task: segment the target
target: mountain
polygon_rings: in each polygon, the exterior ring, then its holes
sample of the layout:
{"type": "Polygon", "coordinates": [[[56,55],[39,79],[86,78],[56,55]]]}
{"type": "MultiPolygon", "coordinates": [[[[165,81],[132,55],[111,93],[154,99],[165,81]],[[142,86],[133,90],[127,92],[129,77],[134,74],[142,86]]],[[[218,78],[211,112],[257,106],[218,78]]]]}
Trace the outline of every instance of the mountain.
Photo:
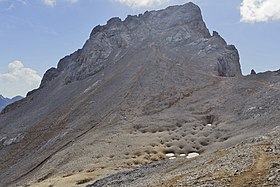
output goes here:
{"type": "Polygon", "coordinates": [[[21,100],[23,97],[19,96],[16,96],[10,99],[11,98],[6,98],[1,95],[0,96],[0,111],[2,110],[8,105],[17,101],[21,100]]]}
{"type": "MultiPolygon", "coordinates": [[[[112,18],[104,25],[95,27],[83,47],[72,54],[61,59],[56,68],[49,69],[44,75],[39,88],[28,93],[27,97],[5,108],[0,115],[0,180],[2,186],[28,185],[33,186],[83,186],[89,184],[95,186],[119,186],[124,185],[133,186],[196,185],[188,183],[192,176],[198,176],[193,182],[203,175],[198,168],[193,174],[181,173],[192,167],[200,168],[209,163],[208,178],[213,178],[211,169],[224,168],[221,174],[243,178],[244,184],[248,183],[246,170],[239,170],[234,161],[230,162],[224,154],[234,145],[245,151],[246,146],[237,146],[251,138],[263,136],[267,133],[273,133],[279,124],[280,84],[280,75],[278,71],[245,76],[241,74],[238,51],[233,45],[229,45],[215,30],[211,35],[202,18],[200,8],[191,2],[183,5],[172,6],[162,10],[145,12],[136,16],[129,16],[123,21],[118,18],[112,18]],[[191,160],[184,157],[189,154],[199,156],[191,160]],[[204,159],[209,157],[218,159],[208,162],[204,159]],[[183,170],[176,170],[180,165],[183,170]],[[174,160],[169,161],[170,154],[174,160]],[[226,164],[219,167],[220,162],[226,164]],[[175,183],[181,179],[180,184],[175,183]]],[[[271,139],[267,139],[267,145],[259,145],[260,149],[272,147],[275,152],[259,152],[265,160],[269,158],[276,168],[280,159],[275,159],[279,151],[277,141],[271,134],[271,139]]],[[[261,170],[262,165],[258,165],[258,171],[266,181],[269,177],[269,170],[261,170]]],[[[240,164],[245,167],[252,163],[240,154],[240,164]]],[[[253,148],[248,158],[260,158],[255,156],[253,148]]],[[[217,180],[223,180],[217,174],[217,180]]]]}

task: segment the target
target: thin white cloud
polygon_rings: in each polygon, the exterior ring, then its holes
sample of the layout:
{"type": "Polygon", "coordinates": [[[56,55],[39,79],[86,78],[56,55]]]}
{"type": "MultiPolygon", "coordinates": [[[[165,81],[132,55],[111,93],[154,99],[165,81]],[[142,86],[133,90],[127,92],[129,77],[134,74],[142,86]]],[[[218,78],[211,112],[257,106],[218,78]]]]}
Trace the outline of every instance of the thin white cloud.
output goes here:
{"type": "Polygon", "coordinates": [[[36,71],[30,68],[24,67],[24,66],[21,61],[16,60],[8,64],[8,72],[6,73],[0,73],[0,94],[4,95],[8,97],[12,97],[16,95],[20,95],[24,96],[27,92],[39,86],[41,79],[41,78],[37,73],[36,71]]]}
{"type": "Polygon", "coordinates": [[[24,5],[24,6],[28,5],[27,1],[25,0],[16,0],[12,1],[6,0],[0,0],[1,5],[3,3],[5,8],[1,9],[5,11],[10,11],[15,9],[17,6],[24,5]]]}
{"type": "Polygon", "coordinates": [[[115,0],[115,1],[126,5],[132,7],[139,8],[148,7],[160,5],[170,2],[170,0],[115,0]]]}
{"type": "Polygon", "coordinates": [[[71,3],[76,3],[80,0],[43,0],[43,3],[48,6],[52,7],[56,5],[58,1],[69,3],[73,4],[71,3]]]}
{"type": "Polygon", "coordinates": [[[43,3],[48,6],[51,6],[52,7],[56,5],[56,0],[43,0],[43,3]]]}
{"type": "Polygon", "coordinates": [[[65,0],[66,2],[71,3],[75,3],[79,1],[80,0],[65,0]]]}
{"type": "Polygon", "coordinates": [[[271,20],[276,20],[280,19],[280,1],[278,0],[243,0],[240,7],[241,21],[244,22],[254,23],[255,22],[265,22],[271,20]]]}
{"type": "Polygon", "coordinates": [[[16,1],[24,5],[27,5],[27,1],[25,0],[18,0],[16,1]]]}

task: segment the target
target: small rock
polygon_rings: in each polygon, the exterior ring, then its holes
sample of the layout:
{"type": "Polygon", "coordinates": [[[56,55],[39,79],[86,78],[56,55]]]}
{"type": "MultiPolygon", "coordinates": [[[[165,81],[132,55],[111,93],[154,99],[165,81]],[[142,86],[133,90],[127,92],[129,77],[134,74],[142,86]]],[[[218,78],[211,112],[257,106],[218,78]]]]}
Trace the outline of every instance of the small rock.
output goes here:
{"type": "Polygon", "coordinates": [[[280,166],[280,164],[278,163],[272,163],[271,169],[272,168],[279,168],[280,166]]]}
{"type": "Polygon", "coordinates": [[[272,181],[276,179],[276,175],[270,177],[269,176],[268,181],[272,181]]]}
{"type": "Polygon", "coordinates": [[[250,111],[256,109],[256,107],[251,107],[246,110],[250,111]]]}
{"type": "Polygon", "coordinates": [[[257,74],[256,73],[254,69],[252,69],[250,74],[253,75],[257,74]]]}

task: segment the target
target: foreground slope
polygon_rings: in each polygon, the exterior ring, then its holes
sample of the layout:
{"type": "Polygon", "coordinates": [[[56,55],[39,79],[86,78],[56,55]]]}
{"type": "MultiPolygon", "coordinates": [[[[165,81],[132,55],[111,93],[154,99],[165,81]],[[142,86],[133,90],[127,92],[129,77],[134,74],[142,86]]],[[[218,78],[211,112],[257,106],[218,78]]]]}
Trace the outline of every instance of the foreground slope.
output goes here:
{"type": "Polygon", "coordinates": [[[158,186],[162,187],[179,186],[237,186],[278,186],[280,182],[280,128],[276,126],[276,128],[261,136],[250,138],[237,145],[211,153],[202,155],[198,158],[192,159],[187,159],[181,158],[174,161],[162,161],[149,164],[131,171],[122,172],[97,181],[93,184],[86,187],[112,186],[110,187],[127,186],[158,186]]]}
{"type": "Polygon", "coordinates": [[[249,137],[261,134],[279,125],[280,83],[279,72],[270,72],[245,77],[241,75],[238,53],[234,46],[227,44],[217,32],[210,34],[203,21],[199,7],[191,3],[180,6],[173,6],[163,10],[146,12],[142,15],[127,17],[123,22],[118,18],[111,18],[106,25],[95,27],[84,47],[59,61],[57,68],[50,68],[44,76],[39,89],[30,92],[26,98],[6,108],[0,115],[0,170],[0,180],[2,186],[30,184],[36,186],[79,186],[122,171],[126,171],[151,162],[168,159],[164,153],[185,154],[196,151],[202,155],[235,144],[249,137]]]}

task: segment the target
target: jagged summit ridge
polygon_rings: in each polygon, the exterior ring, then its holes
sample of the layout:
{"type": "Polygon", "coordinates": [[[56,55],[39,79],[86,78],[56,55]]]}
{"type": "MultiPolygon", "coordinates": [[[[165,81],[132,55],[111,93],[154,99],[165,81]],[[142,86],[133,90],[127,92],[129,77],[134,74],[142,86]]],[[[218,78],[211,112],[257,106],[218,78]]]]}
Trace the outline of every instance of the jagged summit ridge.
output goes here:
{"type": "MultiPolygon", "coordinates": [[[[201,12],[198,6],[197,6],[192,3],[188,3],[184,5],[172,6],[167,8],[163,10],[155,11],[147,11],[143,14],[133,16],[129,15],[123,22],[120,18],[116,17],[110,19],[105,26],[98,26],[94,28],[91,34],[91,38],[98,34],[98,33],[111,30],[120,31],[126,31],[131,33],[130,34],[135,37],[133,39],[145,38],[154,32],[158,34],[162,34],[166,35],[166,30],[173,29],[171,30],[178,29],[175,27],[184,27],[185,31],[184,36],[187,33],[195,35],[199,35],[203,37],[210,37],[209,32],[202,20],[201,12]],[[132,31],[137,31],[135,32],[130,32],[132,31]]],[[[156,37],[159,35],[152,35],[152,37],[156,37]]]]}
{"type": "Polygon", "coordinates": [[[47,82],[49,82],[58,76],[64,73],[64,83],[67,84],[77,80],[82,80],[99,72],[109,65],[115,64],[131,51],[140,49],[145,46],[153,46],[177,53],[173,56],[179,55],[192,62],[199,64],[199,68],[207,72],[210,70],[214,74],[222,76],[232,76],[241,75],[238,53],[234,46],[228,46],[222,37],[216,32],[211,36],[202,18],[201,12],[199,7],[191,2],[183,5],[169,7],[165,9],[157,11],[147,11],[143,14],[133,16],[129,16],[123,21],[119,18],[115,17],[108,20],[107,24],[103,26],[98,25],[92,31],[89,38],[83,48],[64,58],[59,61],[57,68],[52,68],[46,72],[41,83],[41,87],[45,86],[47,82]],[[188,58],[194,53],[196,53],[196,57],[188,58]]]}

